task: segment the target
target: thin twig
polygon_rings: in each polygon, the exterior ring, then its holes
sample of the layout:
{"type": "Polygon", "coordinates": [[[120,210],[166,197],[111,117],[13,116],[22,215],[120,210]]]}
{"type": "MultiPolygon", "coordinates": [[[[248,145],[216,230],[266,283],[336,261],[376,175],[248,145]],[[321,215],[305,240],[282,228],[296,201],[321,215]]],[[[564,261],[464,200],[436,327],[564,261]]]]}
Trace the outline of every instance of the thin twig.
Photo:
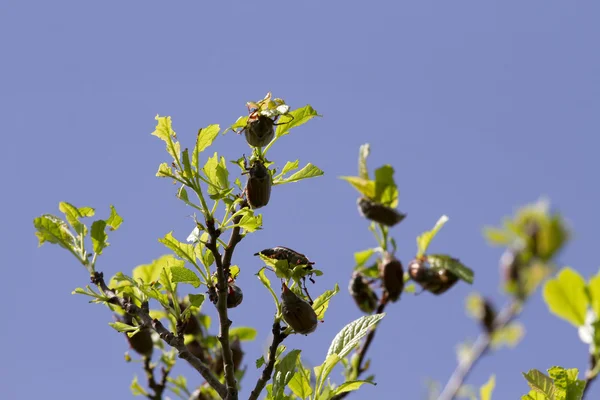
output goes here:
{"type": "Polygon", "coordinates": [[[108,303],[118,306],[130,315],[134,315],[140,320],[142,327],[148,327],[157,332],[161,339],[171,346],[177,349],[179,357],[187,361],[192,367],[198,371],[207,382],[221,397],[225,398],[227,392],[226,388],[211,371],[209,367],[198,358],[191,354],[184,343],[183,338],[178,337],[164,327],[164,325],[157,319],[153,319],[148,312],[139,307],[132,302],[120,297],[112,290],[105,283],[102,272],[94,272],[91,278],[91,282],[97,286],[108,298],[108,303]]]}
{"type": "Polygon", "coordinates": [[[594,381],[597,377],[598,375],[598,371],[596,371],[597,365],[597,360],[594,354],[590,355],[590,364],[585,374],[585,387],[582,394],[582,399],[584,399],[589,388],[594,381]]]}
{"type": "MultiPolygon", "coordinates": [[[[229,341],[229,329],[232,323],[228,316],[227,301],[229,272],[232,258],[235,247],[242,238],[239,226],[234,227],[230,236],[228,244],[224,251],[223,257],[220,253],[216,242],[221,232],[215,228],[215,220],[206,218],[206,225],[210,238],[206,246],[212,253],[214,257],[217,269],[217,309],[219,317],[219,322],[220,329],[218,338],[221,344],[224,363],[225,379],[227,396],[222,398],[229,400],[237,400],[238,396],[237,381],[236,383],[233,358],[229,341]]],[[[241,215],[234,218],[233,223],[234,225],[238,224],[242,217],[241,215]]],[[[242,208],[248,204],[243,203],[240,207],[242,208]]]]}
{"type": "Polygon", "coordinates": [[[272,342],[269,348],[268,361],[262,373],[250,395],[248,400],[257,400],[260,394],[270,379],[271,378],[276,360],[277,348],[287,336],[281,330],[281,326],[279,321],[274,323],[272,328],[273,338],[272,342]]]}
{"type": "MultiPolygon", "coordinates": [[[[365,341],[358,353],[358,362],[356,379],[364,372],[366,371],[363,364],[366,357],[367,352],[375,336],[376,331],[376,327],[371,330],[367,336],[365,341]]],[[[388,303],[388,299],[386,295],[384,295],[377,310],[375,314],[380,314],[384,311],[386,306],[388,303]]],[[[332,400],[339,400],[343,399],[352,392],[345,392],[332,397],[332,400]]]]}
{"type": "Polygon", "coordinates": [[[144,369],[146,373],[148,381],[148,387],[153,390],[154,394],[147,394],[148,399],[153,400],[161,400],[163,393],[166,388],[167,379],[171,369],[161,368],[162,377],[160,383],[157,383],[154,376],[154,372],[155,366],[152,365],[150,357],[144,357],[144,369]]]}
{"type": "MultiPolygon", "coordinates": [[[[469,356],[462,359],[457,366],[439,397],[438,400],[450,400],[454,399],[467,377],[481,357],[488,351],[491,343],[491,335],[486,332],[479,335],[475,342],[468,351],[469,356]]],[[[495,319],[493,325],[495,331],[499,330],[505,327],[519,314],[521,307],[521,303],[517,300],[513,300],[502,309],[495,319]]]]}

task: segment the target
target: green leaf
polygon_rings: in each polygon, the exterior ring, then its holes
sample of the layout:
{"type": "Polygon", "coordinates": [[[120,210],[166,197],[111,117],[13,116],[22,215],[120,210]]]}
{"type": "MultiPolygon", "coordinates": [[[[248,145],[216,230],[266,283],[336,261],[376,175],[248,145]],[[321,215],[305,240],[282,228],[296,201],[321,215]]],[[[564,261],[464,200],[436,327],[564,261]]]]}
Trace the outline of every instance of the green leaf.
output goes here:
{"type": "Polygon", "coordinates": [[[554,385],[552,379],[536,369],[533,369],[528,372],[523,374],[529,385],[531,389],[538,393],[545,395],[549,399],[555,399],[557,394],[557,389],[554,385]]]}
{"type": "Polygon", "coordinates": [[[439,231],[449,219],[446,215],[443,215],[437,222],[432,230],[424,232],[424,233],[417,237],[417,247],[418,249],[417,254],[417,258],[423,256],[426,252],[432,240],[436,235],[439,231]]]}
{"type": "Polygon", "coordinates": [[[77,234],[85,236],[87,234],[85,225],[78,220],[83,217],[78,208],[77,208],[69,203],[65,202],[59,202],[59,210],[64,213],[67,221],[73,228],[77,234]]]}
{"type": "Polygon", "coordinates": [[[224,134],[228,132],[230,130],[236,131],[237,129],[244,128],[246,127],[248,119],[248,116],[242,116],[237,119],[235,123],[226,129],[223,133],[224,134]]]}
{"type": "Polygon", "coordinates": [[[480,389],[480,400],[492,400],[492,393],[495,387],[495,375],[491,375],[489,379],[480,389]]]}
{"type": "Polygon", "coordinates": [[[258,369],[264,365],[266,364],[266,362],[264,358],[264,356],[262,356],[256,360],[255,364],[257,369],[258,369]]]}
{"type": "Polygon", "coordinates": [[[393,167],[389,165],[385,165],[375,170],[375,196],[374,200],[380,203],[393,208],[397,207],[398,203],[398,189],[393,177],[394,171],[393,167]]]}
{"type": "Polygon", "coordinates": [[[189,156],[189,152],[187,148],[183,151],[182,155],[183,169],[185,178],[190,179],[194,176],[192,171],[191,164],[189,156]]]}
{"type": "Polygon", "coordinates": [[[292,378],[288,384],[288,386],[294,395],[299,396],[302,400],[308,398],[313,392],[310,382],[311,373],[310,369],[304,368],[302,364],[299,359],[297,367],[297,371],[292,378]]]}
{"type": "Polygon", "coordinates": [[[172,177],[173,175],[173,171],[170,165],[166,163],[161,163],[157,172],[155,176],[158,177],[172,177]]]}
{"type": "Polygon", "coordinates": [[[254,210],[248,209],[248,213],[247,211],[240,220],[237,225],[243,229],[248,232],[253,232],[262,228],[262,214],[254,215],[254,210]]]}
{"type": "Polygon", "coordinates": [[[188,296],[191,306],[199,308],[203,303],[205,299],[205,295],[203,294],[189,294],[188,296]]]}
{"type": "Polygon", "coordinates": [[[375,249],[371,248],[363,251],[357,252],[354,253],[354,257],[356,265],[356,267],[360,267],[364,266],[374,253],[375,249]]]}
{"type": "Polygon", "coordinates": [[[139,384],[137,374],[133,379],[132,384],[131,382],[130,389],[131,391],[134,396],[140,396],[138,395],[148,396],[148,394],[143,387],[139,384]]]}
{"type": "Polygon", "coordinates": [[[295,374],[296,366],[300,356],[300,350],[292,350],[275,365],[273,380],[273,393],[276,398],[282,395],[285,388],[295,374]]]}
{"type": "Polygon", "coordinates": [[[161,272],[165,268],[180,267],[180,268],[184,266],[184,261],[176,259],[173,255],[169,254],[170,255],[164,255],[154,260],[150,264],[138,265],[132,272],[133,279],[137,281],[141,280],[143,283],[148,284],[159,280],[161,272]]]}
{"type": "Polygon", "coordinates": [[[195,147],[193,151],[192,160],[192,164],[198,171],[199,163],[199,154],[203,152],[207,148],[211,145],[217,136],[220,130],[220,126],[217,124],[212,124],[204,128],[199,129],[197,136],[197,139],[195,147]]]}
{"type": "Polygon", "coordinates": [[[46,214],[34,219],[34,226],[36,229],[36,235],[38,238],[39,246],[46,242],[57,244],[64,248],[74,251],[77,246],[75,244],[75,238],[66,223],[57,217],[49,214],[46,214]]]}
{"type": "Polygon", "coordinates": [[[347,325],[339,332],[333,340],[328,351],[327,355],[336,354],[341,358],[346,357],[349,353],[357,344],[385,315],[385,313],[370,315],[361,317],[347,325]]]}
{"type": "Polygon", "coordinates": [[[331,298],[336,295],[339,291],[339,287],[337,282],[333,290],[328,290],[315,299],[312,306],[317,315],[317,320],[322,320],[328,308],[331,298]]]}
{"type": "Polygon", "coordinates": [[[365,180],[369,180],[369,176],[367,166],[366,160],[370,153],[370,145],[367,143],[360,146],[359,151],[358,167],[359,177],[365,180]]]}
{"type": "Polygon", "coordinates": [[[585,381],[576,379],[578,378],[578,369],[567,369],[555,366],[548,369],[549,376],[553,379],[555,387],[565,394],[564,400],[578,400],[582,399],[585,386],[585,381]]]}
{"type": "Polygon", "coordinates": [[[349,176],[342,176],[339,178],[348,182],[360,193],[364,196],[371,199],[375,198],[375,185],[376,187],[375,181],[373,181],[359,177],[349,176]]]}
{"type": "Polygon", "coordinates": [[[194,245],[180,242],[172,236],[172,232],[170,232],[163,238],[159,239],[159,242],[164,244],[168,248],[172,250],[177,256],[197,266],[194,251],[194,245]]]}
{"type": "Polygon", "coordinates": [[[317,116],[321,116],[309,105],[303,107],[295,110],[290,111],[287,115],[282,115],[278,122],[283,124],[277,126],[275,134],[277,138],[288,134],[291,129],[302,125],[307,122],[311,119],[317,116]],[[292,115],[293,119],[288,116],[292,115]],[[288,123],[283,123],[288,121],[288,123]]]}
{"type": "Polygon", "coordinates": [[[93,251],[98,254],[102,254],[104,248],[108,247],[109,243],[107,241],[108,237],[105,231],[106,227],[106,221],[102,220],[97,220],[92,223],[91,230],[91,236],[93,247],[93,251]]]}
{"type": "Polygon", "coordinates": [[[237,336],[240,341],[251,341],[255,339],[257,334],[257,332],[254,328],[248,327],[235,327],[230,329],[229,334],[232,338],[237,336]]]}
{"type": "Polygon", "coordinates": [[[112,322],[108,324],[111,326],[111,327],[119,332],[131,332],[135,331],[139,329],[139,327],[133,326],[120,322],[112,322]]]}
{"type": "Polygon", "coordinates": [[[591,301],[591,306],[596,316],[600,316],[600,273],[598,273],[589,280],[588,285],[588,291],[590,295],[591,301]]]}
{"type": "Polygon", "coordinates": [[[455,259],[447,255],[437,254],[431,254],[426,257],[428,262],[432,268],[439,268],[449,270],[461,279],[470,284],[472,284],[474,275],[472,270],[464,265],[457,259],[455,259]]]}
{"type": "Polygon", "coordinates": [[[173,283],[187,283],[191,284],[195,288],[199,287],[201,282],[198,276],[193,271],[189,269],[184,267],[175,266],[170,268],[172,279],[171,277],[173,283]]]}
{"type": "Polygon", "coordinates": [[[110,230],[117,230],[123,222],[123,218],[117,213],[115,208],[112,204],[110,207],[111,211],[109,218],[106,220],[106,224],[112,229],[110,230]]]}
{"type": "Polygon", "coordinates": [[[339,355],[334,353],[335,354],[328,354],[323,364],[314,368],[314,372],[316,377],[316,392],[321,394],[322,387],[327,378],[330,374],[333,369],[341,359],[339,355]]]}
{"type": "Polygon", "coordinates": [[[272,296],[279,311],[279,300],[277,296],[273,290],[269,279],[266,275],[265,270],[266,272],[266,267],[263,267],[257,274],[257,275],[259,279],[267,289],[268,289],[272,296]]]}
{"type": "Polygon", "coordinates": [[[531,390],[529,393],[521,397],[521,400],[548,400],[548,399],[544,394],[534,391],[536,390],[531,390]]]}
{"type": "Polygon", "coordinates": [[[498,228],[492,227],[485,227],[483,232],[486,239],[490,245],[497,246],[510,246],[514,241],[514,236],[508,234],[506,230],[498,228]]]}
{"type": "Polygon", "coordinates": [[[293,162],[288,161],[285,165],[281,172],[277,175],[273,177],[273,180],[277,180],[281,179],[284,175],[299,168],[299,160],[297,160],[293,162]]]}
{"type": "Polygon", "coordinates": [[[585,321],[586,312],[588,305],[588,298],[586,294],[586,284],[583,278],[577,272],[570,268],[566,267],[561,270],[556,278],[549,280],[544,287],[543,296],[551,312],[566,320],[577,327],[584,325],[585,321]]]}
{"type": "Polygon", "coordinates": [[[180,150],[180,144],[176,140],[176,134],[172,127],[172,122],[170,116],[164,117],[157,116],[154,118],[158,121],[154,132],[151,134],[158,137],[162,140],[166,142],[167,151],[173,158],[175,162],[179,162],[180,150]]]}
{"type": "Polygon", "coordinates": [[[304,166],[304,167],[287,178],[283,178],[283,177],[273,181],[273,186],[281,184],[289,183],[301,180],[321,176],[325,173],[317,167],[310,163],[304,166]]]}
{"type": "Polygon", "coordinates": [[[358,389],[364,384],[368,384],[375,385],[375,383],[365,380],[353,380],[351,381],[347,381],[343,383],[333,391],[333,395],[337,395],[342,393],[354,391],[358,389]]]}
{"type": "Polygon", "coordinates": [[[496,329],[493,333],[491,341],[491,347],[494,349],[498,349],[504,346],[511,348],[513,348],[520,343],[525,334],[525,328],[520,322],[516,321],[508,324],[502,328],[496,329]]]}

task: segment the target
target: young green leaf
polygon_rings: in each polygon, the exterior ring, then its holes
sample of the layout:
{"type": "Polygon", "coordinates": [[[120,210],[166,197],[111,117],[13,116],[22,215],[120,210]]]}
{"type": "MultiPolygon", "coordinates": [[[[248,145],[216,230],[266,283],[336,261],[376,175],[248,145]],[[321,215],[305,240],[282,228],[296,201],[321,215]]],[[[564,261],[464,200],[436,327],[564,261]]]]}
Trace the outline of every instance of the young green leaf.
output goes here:
{"type": "Polygon", "coordinates": [[[132,276],[135,281],[141,281],[146,284],[157,281],[159,278],[161,273],[164,268],[180,267],[181,268],[184,266],[185,262],[176,258],[173,255],[170,254],[164,255],[154,260],[149,264],[140,265],[133,269],[132,276]]]}
{"type": "Polygon", "coordinates": [[[173,237],[172,232],[169,232],[164,238],[160,238],[159,242],[164,244],[168,248],[172,250],[177,256],[197,266],[196,259],[195,261],[194,245],[184,243],[179,241],[173,237]]]}
{"type": "Polygon", "coordinates": [[[98,254],[102,254],[103,249],[109,246],[109,244],[107,241],[108,237],[105,231],[106,227],[106,221],[102,220],[97,220],[92,223],[90,236],[91,236],[93,247],[93,251],[98,254]]]}
{"type": "Polygon", "coordinates": [[[217,136],[220,130],[220,126],[217,124],[213,124],[203,128],[199,129],[196,143],[195,147],[193,151],[192,160],[192,164],[198,171],[199,163],[199,154],[203,152],[207,148],[210,146],[217,136]]]}
{"type": "Polygon", "coordinates": [[[561,270],[556,278],[550,280],[544,285],[543,295],[544,299],[552,313],[566,320],[577,327],[584,325],[586,313],[588,306],[588,298],[586,292],[586,284],[583,278],[573,269],[566,267],[561,270]]]}
{"type": "Polygon", "coordinates": [[[273,378],[273,393],[276,399],[279,396],[283,395],[285,388],[295,374],[296,366],[300,356],[300,350],[292,350],[276,363],[273,378]]]}
{"type": "Polygon", "coordinates": [[[132,326],[121,322],[112,322],[108,324],[111,326],[111,327],[119,332],[132,332],[140,329],[136,326],[132,326]]]}
{"type": "Polygon", "coordinates": [[[273,177],[273,180],[278,180],[282,179],[284,175],[299,168],[299,160],[297,160],[293,162],[288,161],[283,168],[279,174],[273,177]]]}
{"type": "Polygon", "coordinates": [[[257,332],[254,328],[248,327],[233,327],[235,328],[230,328],[230,329],[229,333],[230,337],[236,337],[241,341],[251,341],[255,339],[257,334],[257,332]]]}
{"type": "Polygon", "coordinates": [[[578,369],[566,369],[558,366],[554,366],[547,370],[550,377],[554,382],[554,386],[564,394],[564,400],[581,400],[583,396],[583,391],[585,387],[585,381],[581,380],[578,380],[578,369]]]}
{"type": "Polygon", "coordinates": [[[132,382],[130,386],[131,393],[135,396],[140,396],[138,395],[144,396],[148,396],[148,394],[146,390],[139,384],[137,375],[135,375],[132,382]]]}
{"type": "Polygon", "coordinates": [[[223,135],[229,131],[231,130],[236,131],[239,129],[244,128],[246,127],[248,119],[248,116],[242,116],[237,119],[235,123],[229,127],[224,131],[223,130],[223,135]]]}
{"type": "Polygon", "coordinates": [[[205,295],[203,294],[189,294],[188,296],[191,306],[198,308],[200,308],[202,305],[205,299],[205,295]]]}
{"type": "Polygon", "coordinates": [[[522,323],[515,321],[503,327],[504,328],[497,329],[493,332],[491,340],[491,347],[495,350],[505,346],[513,348],[520,343],[525,334],[525,329],[522,323]]]}
{"type": "Polygon", "coordinates": [[[190,179],[194,176],[193,175],[188,149],[186,148],[183,152],[182,154],[183,170],[185,178],[190,179]]]}
{"type": "Polygon", "coordinates": [[[279,310],[279,301],[278,297],[273,290],[269,279],[266,275],[265,270],[266,272],[266,267],[263,267],[257,274],[258,278],[269,291],[271,294],[274,300],[278,310],[279,310]]]}
{"type": "Polygon", "coordinates": [[[249,209],[240,220],[237,225],[243,229],[248,232],[253,232],[262,228],[262,214],[255,215],[253,210],[249,209]]]}
{"type": "Polygon", "coordinates": [[[62,247],[72,251],[77,247],[75,243],[75,238],[66,223],[57,217],[49,214],[46,214],[34,219],[34,226],[37,230],[35,234],[38,238],[39,246],[46,242],[60,245],[62,247]]]}
{"type": "Polygon", "coordinates": [[[356,345],[385,315],[385,313],[378,314],[370,315],[361,317],[347,325],[339,332],[333,340],[328,351],[327,355],[336,354],[341,358],[345,358],[356,345]]]}
{"type": "Polygon", "coordinates": [[[374,253],[375,249],[371,248],[363,251],[357,252],[354,253],[354,257],[356,265],[356,267],[360,267],[364,266],[374,253]]]}
{"type": "Polygon", "coordinates": [[[480,400],[492,400],[492,393],[495,387],[495,375],[491,375],[489,379],[480,389],[480,400]]]}
{"type": "Polygon", "coordinates": [[[109,217],[106,221],[106,223],[113,231],[118,229],[122,223],[123,222],[123,218],[117,213],[115,208],[113,205],[110,206],[111,212],[109,217]]]}
{"type": "Polygon", "coordinates": [[[179,163],[180,151],[180,144],[176,140],[176,134],[172,127],[172,122],[170,116],[164,117],[157,116],[154,118],[158,121],[154,132],[151,134],[155,136],[166,142],[167,151],[173,158],[175,162],[179,163]]]}
{"type": "Polygon", "coordinates": [[[325,313],[328,308],[331,298],[336,295],[339,291],[339,287],[337,282],[333,290],[328,290],[315,299],[312,306],[314,311],[317,315],[317,320],[323,320],[325,313]]]}
{"type": "Polygon", "coordinates": [[[321,176],[325,173],[322,170],[310,163],[309,163],[301,169],[290,176],[286,178],[282,177],[278,179],[273,181],[273,186],[281,184],[289,183],[294,182],[305,179],[321,176]]]}
{"type": "Polygon", "coordinates": [[[393,167],[389,165],[385,165],[375,170],[375,201],[387,206],[394,208],[398,206],[398,189],[393,177],[394,171],[393,167]]]}
{"type": "Polygon", "coordinates": [[[339,178],[348,182],[360,193],[364,196],[371,199],[375,198],[375,181],[373,181],[359,177],[349,176],[341,176],[339,178]]]}
{"type": "Polygon", "coordinates": [[[588,285],[588,289],[590,296],[591,302],[591,306],[596,316],[600,316],[600,272],[594,276],[589,280],[588,285]]]}
{"type": "Polygon", "coordinates": [[[300,360],[298,360],[297,371],[292,378],[288,383],[288,388],[297,396],[302,399],[309,398],[313,392],[312,388],[310,384],[311,371],[303,366],[300,360]]]}
{"type": "Polygon", "coordinates": [[[375,384],[376,383],[365,380],[354,380],[350,381],[347,381],[343,383],[333,391],[333,395],[337,395],[342,393],[349,392],[357,390],[364,384],[368,384],[375,385],[375,384]]]}
{"type": "Polygon", "coordinates": [[[262,366],[266,364],[266,360],[265,362],[264,356],[262,356],[258,358],[255,363],[257,369],[261,368],[262,366]]]}
{"type": "Polygon", "coordinates": [[[358,167],[359,177],[365,180],[369,180],[369,176],[367,166],[366,160],[370,153],[370,145],[367,143],[360,146],[359,150],[358,167]]]}
{"type": "Polygon", "coordinates": [[[173,176],[173,172],[172,168],[169,164],[165,163],[161,163],[157,172],[155,176],[158,177],[171,177],[173,176]]]}
{"type": "Polygon", "coordinates": [[[533,369],[528,372],[523,374],[529,385],[531,389],[538,393],[543,394],[548,399],[557,399],[557,389],[554,385],[552,379],[536,369],[533,369]]]}
{"type": "Polygon", "coordinates": [[[417,254],[417,258],[423,256],[426,252],[432,240],[436,235],[439,231],[449,219],[446,215],[443,215],[437,222],[432,230],[424,232],[424,233],[417,237],[417,247],[418,249],[417,254]]]}
{"type": "Polygon", "coordinates": [[[67,221],[73,228],[77,234],[85,236],[87,234],[87,230],[84,224],[83,224],[78,220],[85,216],[80,213],[79,209],[69,203],[65,202],[59,202],[59,210],[64,213],[67,221]]]}
{"type": "Polygon", "coordinates": [[[281,125],[277,126],[275,134],[276,138],[278,138],[287,134],[288,134],[291,129],[302,125],[307,122],[311,119],[317,116],[321,116],[309,105],[304,106],[304,107],[291,111],[286,115],[281,116],[279,122],[281,125]]]}
{"type": "Polygon", "coordinates": [[[464,265],[457,259],[455,259],[447,255],[437,254],[431,254],[427,256],[427,260],[431,267],[435,269],[439,268],[449,270],[461,279],[470,284],[472,284],[474,275],[472,270],[464,265]]]}
{"type": "Polygon", "coordinates": [[[195,288],[199,287],[201,282],[198,276],[193,271],[189,269],[184,267],[175,266],[170,268],[171,274],[171,279],[173,283],[187,283],[191,284],[195,288]]]}

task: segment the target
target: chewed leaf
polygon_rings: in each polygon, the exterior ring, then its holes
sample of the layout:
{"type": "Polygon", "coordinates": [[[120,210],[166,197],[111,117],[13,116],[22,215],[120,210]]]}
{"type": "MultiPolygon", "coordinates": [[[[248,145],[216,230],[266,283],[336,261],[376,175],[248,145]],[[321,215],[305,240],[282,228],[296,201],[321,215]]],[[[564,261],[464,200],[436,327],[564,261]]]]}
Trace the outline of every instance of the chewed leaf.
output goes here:
{"type": "Polygon", "coordinates": [[[339,291],[339,286],[336,284],[333,290],[328,290],[314,300],[314,302],[312,306],[315,311],[317,315],[317,319],[322,320],[324,317],[325,313],[328,308],[331,298],[336,295],[339,291]]]}
{"type": "Polygon", "coordinates": [[[38,238],[40,246],[46,242],[57,244],[64,248],[71,250],[75,247],[75,238],[66,223],[57,217],[49,214],[44,215],[34,219],[34,225],[36,229],[36,235],[38,238]]]}
{"type": "Polygon", "coordinates": [[[417,246],[418,250],[417,253],[417,257],[423,256],[426,252],[432,240],[439,231],[449,219],[446,215],[443,215],[437,222],[432,230],[424,232],[424,233],[417,237],[417,246]]]}
{"type": "Polygon", "coordinates": [[[359,177],[349,176],[343,176],[339,178],[345,180],[348,182],[361,194],[366,197],[371,199],[375,198],[375,185],[376,187],[375,181],[373,181],[359,177]]]}

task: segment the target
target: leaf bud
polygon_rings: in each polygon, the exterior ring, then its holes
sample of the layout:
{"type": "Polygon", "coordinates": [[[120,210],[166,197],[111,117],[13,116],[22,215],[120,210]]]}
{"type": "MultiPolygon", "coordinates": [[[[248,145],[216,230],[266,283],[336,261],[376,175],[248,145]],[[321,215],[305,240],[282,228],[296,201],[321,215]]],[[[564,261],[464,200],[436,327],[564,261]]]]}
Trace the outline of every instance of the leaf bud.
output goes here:
{"type": "Polygon", "coordinates": [[[370,220],[390,227],[395,225],[404,219],[406,215],[400,213],[395,209],[376,202],[362,196],[357,202],[360,214],[370,220]]]}
{"type": "Polygon", "coordinates": [[[306,335],[313,332],[316,328],[318,324],[317,316],[311,305],[297,295],[284,283],[281,298],[282,301],[281,308],[284,320],[295,332],[306,335]]]}

